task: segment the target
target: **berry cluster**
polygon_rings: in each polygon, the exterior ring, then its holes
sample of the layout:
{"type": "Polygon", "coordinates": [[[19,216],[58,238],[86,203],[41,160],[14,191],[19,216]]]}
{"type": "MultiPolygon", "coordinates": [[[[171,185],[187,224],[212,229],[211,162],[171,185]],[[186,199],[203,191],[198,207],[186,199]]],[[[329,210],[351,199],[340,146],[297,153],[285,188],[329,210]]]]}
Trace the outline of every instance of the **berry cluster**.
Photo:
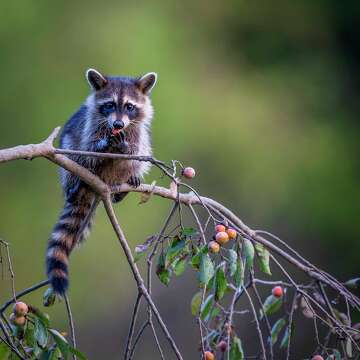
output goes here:
{"type": "Polygon", "coordinates": [[[215,228],[215,239],[214,241],[210,241],[208,245],[209,249],[212,253],[217,253],[220,251],[220,247],[224,245],[231,240],[237,238],[237,231],[231,228],[227,228],[223,225],[222,224],[218,224],[215,228]]]}
{"type": "Polygon", "coordinates": [[[13,311],[9,317],[12,324],[19,327],[23,327],[26,323],[26,315],[28,314],[29,310],[29,309],[26,303],[22,302],[16,302],[13,308],[13,311]]]}

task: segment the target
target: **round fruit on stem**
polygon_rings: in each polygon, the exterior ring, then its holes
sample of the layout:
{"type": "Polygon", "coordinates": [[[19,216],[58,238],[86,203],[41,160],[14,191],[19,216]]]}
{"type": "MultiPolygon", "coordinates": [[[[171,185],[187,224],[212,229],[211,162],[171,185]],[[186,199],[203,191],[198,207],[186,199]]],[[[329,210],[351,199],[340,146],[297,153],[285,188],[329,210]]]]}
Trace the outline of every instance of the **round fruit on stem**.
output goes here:
{"type": "Polygon", "coordinates": [[[236,230],[235,230],[231,228],[228,228],[230,229],[226,229],[228,230],[226,231],[230,239],[235,239],[237,235],[237,234],[236,230]]]}
{"type": "Polygon", "coordinates": [[[25,316],[17,316],[13,313],[11,313],[10,318],[9,316],[10,321],[13,325],[21,327],[25,325],[26,321],[26,320],[25,316]]]}
{"type": "Polygon", "coordinates": [[[182,174],[185,178],[190,179],[194,178],[196,174],[195,170],[191,167],[187,167],[183,169],[182,174]]]}
{"type": "Polygon", "coordinates": [[[220,244],[222,245],[226,244],[229,240],[229,237],[227,233],[225,232],[218,232],[215,237],[216,241],[220,244]]]}
{"type": "Polygon", "coordinates": [[[218,253],[220,251],[220,247],[219,243],[218,243],[215,241],[210,241],[208,245],[208,248],[210,252],[214,253],[218,253]]]}
{"type": "Polygon", "coordinates": [[[20,301],[15,303],[13,310],[16,316],[23,316],[27,314],[29,310],[27,304],[23,302],[20,301]]]}
{"type": "Polygon", "coordinates": [[[220,224],[219,224],[215,226],[215,231],[216,233],[220,232],[224,232],[226,231],[226,227],[224,225],[220,224]]]}
{"type": "Polygon", "coordinates": [[[215,355],[210,351],[206,351],[205,350],[204,355],[205,360],[215,360],[215,355]]]}
{"type": "Polygon", "coordinates": [[[281,286],[275,286],[272,290],[273,297],[274,296],[278,298],[282,297],[283,295],[283,290],[281,286]]]}

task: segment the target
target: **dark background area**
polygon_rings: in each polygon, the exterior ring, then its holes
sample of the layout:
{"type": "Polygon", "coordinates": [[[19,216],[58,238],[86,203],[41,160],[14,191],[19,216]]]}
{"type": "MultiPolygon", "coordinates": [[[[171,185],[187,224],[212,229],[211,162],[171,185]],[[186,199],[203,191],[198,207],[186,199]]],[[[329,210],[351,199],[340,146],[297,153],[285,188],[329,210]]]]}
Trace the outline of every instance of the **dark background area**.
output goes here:
{"type": "MultiPolygon", "coordinates": [[[[89,93],[83,72],[90,66],[109,74],[138,75],[151,71],[159,73],[158,83],[153,92],[155,115],[153,126],[153,142],[155,157],[165,160],[176,159],[196,169],[198,175],[191,183],[203,194],[213,197],[233,210],[249,225],[276,233],[310,260],[343,280],[360,274],[358,227],[360,204],[359,121],[360,53],[359,29],[360,6],[358,1],[212,1],[98,2],[92,1],[54,2],[37,1],[0,2],[0,64],[1,94],[0,148],[41,141],[58,125],[63,125],[89,93]]],[[[71,257],[71,296],[79,340],[79,347],[92,359],[117,359],[122,352],[136,290],[121,250],[103,211],[99,209],[94,230],[86,244],[71,257]]],[[[47,239],[62,205],[61,191],[56,167],[42,158],[31,162],[19,161],[2,165],[0,171],[0,237],[10,242],[18,290],[44,279],[44,256],[47,239]]],[[[166,288],[155,279],[155,299],[187,359],[197,357],[197,328],[189,304],[197,285],[192,270],[166,288]]],[[[154,199],[139,207],[137,195],[131,194],[116,210],[133,248],[159,229],[170,206],[166,200],[154,199]]],[[[308,331],[309,336],[298,336],[296,340],[297,359],[310,352],[314,335],[308,331]]],[[[142,343],[137,358],[158,359],[150,334],[142,343]]],[[[50,310],[55,327],[67,329],[64,305],[60,304],[50,310]]],[[[0,302],[11,296],[8,278],[0,281],[0,302]]],[[[239,324],[239,333],[250,347],[255,346],[247,328],[239,324]]],[[[160,173],[154,169],[147,177],[147,182],[159,178],[160,173]]],[[[35,303],[42,301],[40,292],[28,298],[35,303]]]]}

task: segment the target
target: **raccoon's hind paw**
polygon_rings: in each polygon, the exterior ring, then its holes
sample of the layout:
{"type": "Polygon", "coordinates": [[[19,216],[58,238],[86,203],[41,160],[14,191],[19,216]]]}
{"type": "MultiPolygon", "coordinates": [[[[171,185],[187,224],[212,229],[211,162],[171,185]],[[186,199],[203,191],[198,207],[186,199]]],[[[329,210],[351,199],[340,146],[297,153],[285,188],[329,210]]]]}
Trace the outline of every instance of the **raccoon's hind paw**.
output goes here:
{"type": "Polygon", "coordinates": [[[136,188],[139,186],[140,186],[141,182],[140,178],[136,176],[132,176],[128,179],[127,183],[132,186],[136,188]]]}

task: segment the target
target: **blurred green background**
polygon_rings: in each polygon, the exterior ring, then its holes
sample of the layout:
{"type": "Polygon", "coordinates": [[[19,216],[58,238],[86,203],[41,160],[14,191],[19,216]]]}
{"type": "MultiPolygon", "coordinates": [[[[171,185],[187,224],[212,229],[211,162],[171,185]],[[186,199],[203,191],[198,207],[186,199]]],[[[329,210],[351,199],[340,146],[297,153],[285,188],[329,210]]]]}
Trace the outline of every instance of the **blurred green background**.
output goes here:
{"type": "MultiPolygon", "coordinates": [[[[155,157],[165,160],[176,159],[195,168],[198,174],[192,183],[203,194],[213,197],[232,209],[253,228],[262,228],[278,234],[312,261],[344,280],[359,273],[359,253],[358,224],[360,205],[359,114],[360,67],[359,2],[326,0],[312,1],[162,1],[52,2],[43,0],[11,2],[0,0],[0,63],[1,97],[0,147],[42,141],[55,126],[62,125],[79,106],[89,92],[83,73],[90,66],[109,74],[137,75],[155,70],[160,76],[152,97],[155,110],[153,126],[153,142],[155,157]]],[[[94,231],[82,249],[71,257],[71,296],[79,340],[79,347],[93,359],[117,359],[122,354],[130,313],[136,290],[121,250],[102,209],[99,209],[94,231]]],[[[10,243],[16,276],[16,288],[20,290],[44,278],[44,255],[48,236],[62,206],[62,197],[56,167],[42,158],[31,162],[19,161],[0,165],[0,236],[10,243]]],[[[196,288],[193,272],[189,271],[185,277],[175,280],[168,289],[155,280],[155,299],[187,358],[197,358],[197,328],[189,309],[189,302],[196,288]]],[[[131,194],[116,210],[133,247],[158,230],[171,205],[166,200],[154,199],[142,206],[138,206],[138,196],[131,194]]],[[[139,349],[138,358],[158,359],[150,334],[139,349]]],[[[67,329],[64,305],[59,303],[51,312],[55,327],[67,329]]],[[[10,296],[9,280],[0,280],[0,302],[10,296]]],[[[147,180],[159,179],[159,172],[154,169],[147,180]]],[[[31,297],[31,302],[40,303],[40,292],[31,297]]],[[[306,339],[299,339],[298,347],[306,345],[306,339]]]]}

